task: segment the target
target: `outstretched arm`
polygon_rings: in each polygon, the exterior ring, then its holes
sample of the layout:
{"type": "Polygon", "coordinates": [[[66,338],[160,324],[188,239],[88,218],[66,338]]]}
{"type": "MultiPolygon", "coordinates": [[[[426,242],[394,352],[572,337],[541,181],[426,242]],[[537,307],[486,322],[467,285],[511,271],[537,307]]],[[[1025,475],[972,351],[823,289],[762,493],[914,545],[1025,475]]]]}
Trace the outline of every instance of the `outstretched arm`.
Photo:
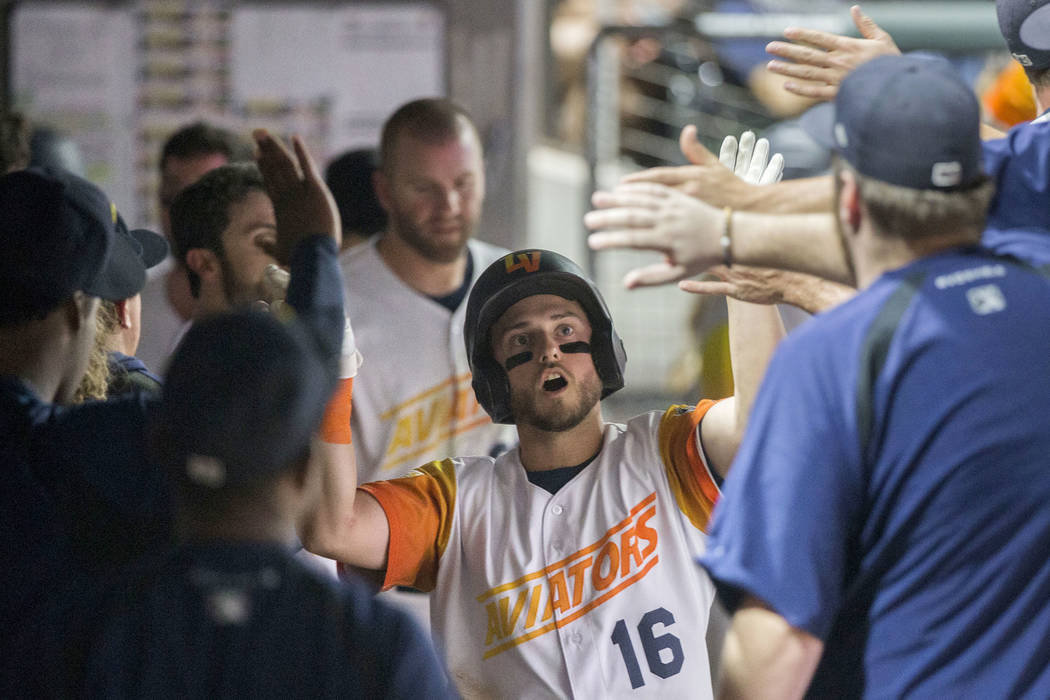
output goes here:
{"type": "MultiPolygon", "coordinates": [[[[715,405],[707,411],[700,425],[701,439],[709,466],[724,477],[727,472],[743,436],[752,402],[773,351],[785,331],[776,307],[769,305],[758,305],[727,298],[730,352],[735,389],[734,396],[715,405]]],[[[721,165],[731,172],[734,178],[746,183],[774,182],[782,172],[783,158],[778,153],[769,159],[768,143],[764,138],[756,142],[753,132],[745,132],[738,142],[732,135],[724,140],[719,157],[721,165]]],[[[675,194],[688,199],[687,195],[675,194]]]]}
{"type": "Polygon", "coordinates": [[[351,331],[344,323],[342,282],[336,259],[341,234],[338,210],[308,151],[298,138],[293,139],[294,156],[278,138],[261,129],[254,133],[259,152],[257,160],[274,207],[277,224],[277,259],[291,265],[286,302],[296,313],[296,321],[313,331],[320,349],[334,365],[339,360],[340,386],[327,408],[324,424],[314,445],[317,458],[309,474],[316,480],[313,499],[299,523],[299,537],[309,551],[365,568],[384,569],[389,533],[386,516],[375,500],[366,495],[357,498],[357,472],[348,424],[353,380],[359,360],[351,331]]]}
{"type": "Polygon", "coordinates": [[[585,215],[585,225],[594,232],[587,238],[591,249],[625,248],[657,251],[664,255],[663,261],[630,271],[623,281],[629,287],[665,284],[694,276],[724,261],[723,234],[731,227],[728,251],[732,261],[748,265],[789,269],[848,284],[853,282],[844,247],[827,204],[824,214],[775,215],[751,212],[727,212],[666,186],[650,183],[623,184],[610,192],[596,192],[591,199],[596,209],[585,215]]]}
{"type": "Polygon", "coordinates": [[[353,379],[360,361],[347,320],[347,337],[350,344],[345,344],[341,361],[341,385],[327,407],[323,424],[313,444],[315,459],[310,472],[313,483],[310,492],[314,497],[303,513],[298,529],[299,538],[305,548],[316,554],[364,569],[381,570],[386,568],[390,531],[386,514],[373,497],[357,490],[357,472],[350,425],[353,379]]]}
{"type": "Polygon", "coordinates": [[[707,271],[718,279],[712,280],[682,280],[678,286],[685,291],[693,293],[725,296],[742,301],[757,304],[771,304],[786,303],[813,314],[826,310],[854,296],[857,292],[854,288],[807,274],[772,268],[735,265],[731,267],[717,266],[707,271]]]}
{"type": "Polygon", "coordinates": [[[881,55],[899,55],[900,51],[891,36],[883,30],[869,17],[863,13],[857,4],[850,9],[853,20],[862,37],[850,37],[812,29],[789,27],[783,33],[790,42],[774,41],[767,44],[766,51],[788,61],[772,60],[768,63],[769,71],[798,80],[785,82],[784,89],[797,95],[824,100],[834,100],[840,82],[855,68],[881,55]]]}

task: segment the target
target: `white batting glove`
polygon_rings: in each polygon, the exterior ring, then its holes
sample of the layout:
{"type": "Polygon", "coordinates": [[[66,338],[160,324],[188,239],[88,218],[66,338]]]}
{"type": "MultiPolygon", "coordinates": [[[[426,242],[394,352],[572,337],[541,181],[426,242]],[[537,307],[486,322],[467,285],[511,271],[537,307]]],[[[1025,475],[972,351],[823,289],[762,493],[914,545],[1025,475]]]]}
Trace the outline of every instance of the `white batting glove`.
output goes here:
{"type": "Polygon", "coordinates": [[[355,377],[360,367],[363,363],[363,357],[357,348],[351,323],[348,316],[344,316],[344,334],[340,360],[340,378],[345,379],[355,377]]]}
{"type": "Polygon", "coordinates": [[[253,302],[252,307],[258,311],[268,311],[281,320],[288,320],[290,316],[290,309],[285,308],[285,299],[290,278],[290,274],[285,270],[274,264],[270,264],[265,268],[262,283],[263,297],[253,302]]]}
{"type": "Polygon", "coordinates": [[[753,131],[745,131],[738,140],[732,135],[727,135],[722,143],[719,156],[720,162],[749,184],[763,185],[777,183],[783,175],[784,159],[778,152],[770,158],[769,153],[770,148],[768,140],[763,138],[757,140],[753,131]]]}

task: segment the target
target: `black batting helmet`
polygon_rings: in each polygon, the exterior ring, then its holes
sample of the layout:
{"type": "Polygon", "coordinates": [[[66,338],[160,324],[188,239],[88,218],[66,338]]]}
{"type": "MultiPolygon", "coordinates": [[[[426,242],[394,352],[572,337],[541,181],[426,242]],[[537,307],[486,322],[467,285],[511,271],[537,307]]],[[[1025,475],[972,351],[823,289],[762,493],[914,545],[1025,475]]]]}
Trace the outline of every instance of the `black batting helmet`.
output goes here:
{"type": "Polygon", "coordinates": [[[464,331],[468,361],[473,375],[473,387],[478,401],[495,423],[513,423],[509,382],[506,372],[494,359],[490,343],[490,330],[499,317],[514,304],[527,297],[540,294],[552,294],[580,303],[592,327],[591,354],[603,386],[602,399],[622,388],[626,356],[622,341],[613,327],[609,311],[598,289],[575,263],[560,254],[548,250],[526,249],[509,254],[495,261],[480,275],[469,296],[464,331]]]}

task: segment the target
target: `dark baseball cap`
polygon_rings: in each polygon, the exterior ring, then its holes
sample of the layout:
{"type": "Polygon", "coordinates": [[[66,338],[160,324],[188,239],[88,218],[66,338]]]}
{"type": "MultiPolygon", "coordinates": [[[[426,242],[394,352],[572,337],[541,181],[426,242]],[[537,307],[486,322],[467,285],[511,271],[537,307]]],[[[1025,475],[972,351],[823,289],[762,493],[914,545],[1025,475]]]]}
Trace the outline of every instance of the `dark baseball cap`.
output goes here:
{"type": "Polygon", "coordinates": [[[806,112],[799,121],[802,128],[818,142],[836,152],[861,174],[883,182],[913,189],[951,191],[969,187],[983,180],[979,128],[980,108],[971,88],[960,78],[949,62],[939,58],[910,56],[884,56],[871,60],[853,71],[842,82],[833,105],[821,105],[806,112]]]}
{"type": "Polygon", "coordinates": [[[997,0],[996,7],[1001,32],[1013,57],[1024,66],[1037,69],[1050,68],[1050,0],[997,0]]]}
{"type": "Polygon", "coordinates": [[[144,250],[129,233],[120,229],[116,207],[100,189],[83,178],[61,170],[31,168],[0,176],[0,238],[3,242],[4,255],[0,257],[0,276],[8,303],[16,304],[28,314],[48,312],[79,290],[89,295],[115,301],[132,297],[142,289],[146,278],[146,268],[142,256],[144,250]]]}
{"type": "Polygon", "coordinates": [[[167,241],[163,236],[147,229],[133,229],[129,230],[122,216],[118,212],[117,230],[131,239],[132,244],[144,266],[147,270],[157,265],[165,259],[170,251],[167,241]]]}
{"type": "Polygon", "coordinates": [[[326,371],[309,336],[295,323],[284,324],[266,312],[240,311],[197,321],[186,334],[173,357],[165,382],[153,429],[156,457],[182,481],[210,490],[236,486],[278,475],[307,453],[311,437],[319,427],[326,404],[335,387],[334,372],[326,371]]]}

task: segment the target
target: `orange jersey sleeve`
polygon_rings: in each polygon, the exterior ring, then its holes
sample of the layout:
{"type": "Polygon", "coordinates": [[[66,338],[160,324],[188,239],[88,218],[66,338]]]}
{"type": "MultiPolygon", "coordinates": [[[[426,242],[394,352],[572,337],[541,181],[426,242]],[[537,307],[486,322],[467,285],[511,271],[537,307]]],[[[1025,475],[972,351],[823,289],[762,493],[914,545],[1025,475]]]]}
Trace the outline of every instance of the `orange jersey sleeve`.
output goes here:
{"type": "Polygon", "coordinates": [[[383,583],[384,589],[399,585],[410,586],[426,592],[434,589],[438,563],[450,536],[455,505],[456,487],[455,471],[451,460],[430,463],[419,468],[402,478],[363,484],[359,488],[373,496],[379,502],[387,517],[390,531],[387,567],[383,583]]]}
{"type": "Polygon", "coordinates": [[[700,448],[698,436],[698,427],[704,415],[717,402],[703,399],[692,410],[682,405],[673,406],[667,410],[661,420],[659,432],[659,446],[670,485],[679,508],[697,529],[706,531],[714,507],[721,493],[716,481],[708,466],[700,448]]]}

